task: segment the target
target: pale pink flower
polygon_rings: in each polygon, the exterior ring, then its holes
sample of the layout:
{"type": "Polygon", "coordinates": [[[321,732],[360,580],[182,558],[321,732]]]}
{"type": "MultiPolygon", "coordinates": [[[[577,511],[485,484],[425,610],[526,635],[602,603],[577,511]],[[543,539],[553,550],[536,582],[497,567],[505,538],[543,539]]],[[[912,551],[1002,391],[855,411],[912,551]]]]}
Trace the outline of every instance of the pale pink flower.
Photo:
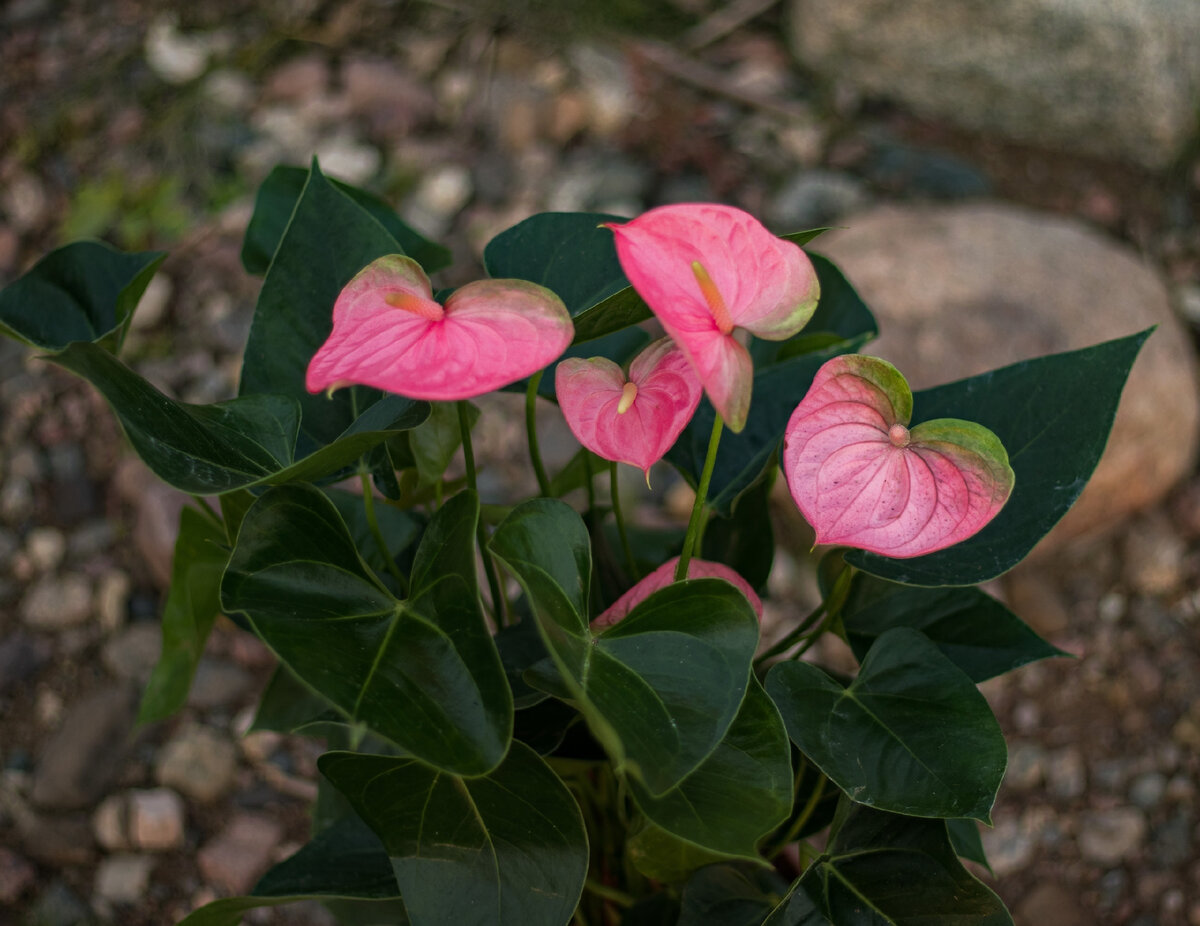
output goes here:
{"type": "Polygon", "coordinates": [[[433,299],[430,283],[421,267],[409,257],[393,255],[378,259],[359,272],[340,293],[333,308],[333,331],[309,363],[306,380],[307,391],[314,393],[357,383],[413,398],[434,401],[450,401],[482,395],[529,376],[557,358],[573,339],[573,326],[564,304],[551,290],[522,280],[480,280],[460,287],[441,305],[433,299]]]}
{"type": "MultiPolygon", "coordinates": [[[[677,556],[662,565],[644,578],[623,594],[606,610],[591,622],[591,630],[598,631],[605,629],[621,621],[639,604],[655,592],[670,585],[675,581],[674,574],[679,557],[677,556]]],[[[729,582],[745,595],[757,616],[761,621],[763,610],[762,602],[749,583],[730,567],[720,563],[691,558],[688,564],[688,579],[719,578],[729,582]]]]}
{"type": "Polygon", "coordinates": [[[818,301],[819,286],[812,263],[798,246],[774,236],[752,216],[736,208],[714,204],[683,204],[658,207],[627,223],[607,225],[615,232],[617,255],[627,277],[692,363],[712,403],[731,431],[741,431],[747,419],[754,371],[748,349],[734,337],[739,328],[767,340],[783,340],[797,333],[810,319],[818,301]]]}
{"type": "Polygon", "coordinates": [[[567,425],[581,444],[602,458],[636,466],[648,475],[651,466],[669,450],[693,415],[701,396],[701,385],[681,349],[666,337],[647,346],[630,364],[628,377],[617,364],[603,357],[566,359],[557,364],[555,389],[567,425]]]}
{"type": "Polygon", "coordinates": [[[795,502],[816,533],[816,543],[847,545],[898,558],[918,556],[948,547],[975,534],[998,513],[1012,493],[1013,475],[1005,449],[993,432],[973,422],[937,418],[909,429],[913,398],[904,377],[888,362],[863,355],[843,355],[822,365],[808,393],[793,413],[786,428],[783,458],[785,476],[795,502]]]}

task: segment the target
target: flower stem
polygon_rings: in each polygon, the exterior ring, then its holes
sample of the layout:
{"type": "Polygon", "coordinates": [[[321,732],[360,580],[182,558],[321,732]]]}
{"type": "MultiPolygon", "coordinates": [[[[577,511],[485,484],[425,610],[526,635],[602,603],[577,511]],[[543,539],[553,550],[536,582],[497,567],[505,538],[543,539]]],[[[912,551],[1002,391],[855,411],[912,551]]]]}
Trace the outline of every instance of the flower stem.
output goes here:
{"type": "Polygon", "coordinates": [[[675,581],[680,581],[686,578],[689,564],[699,539],[707,497],[723,426],[723,421],[720,414],[716,412],[708,446],[707,453],[680,558],[675,571],[675,581]]]}
{"type": "MultiPolygon", "coordinates": [[[[492,601],[497,624],[503,627],[507,622],[507,603],[502,594],[500,585],[493,561],[487,548],[487,537],[482,514],[477,523],[477,540],[492,601]]],[[[458,400],[457,408],[468,488],[478,496],[476,467],[471,440],[467,400],[458,400]]]]}
{"type": "Polygon", "coordinates": [[[620,540],[625,554],[627,568],[633,581],[637,582],[640,578],[636,563],[628,537],[620,503],[617,462],[613,460],[610,464],[610,490],[612,507],[620,540]]]}
{"type": "Polygon", "coordinates": [[[590,878],[585,881],[585,890],[622,907],[632,907],[635,902],[634,898],[620,890],[603,884],[590,878]]]}
{"type": "Polygon", "coordinates": [[[538,388],[542,383],[542,375],[546,370],[539,370],[529,378],[529,385],[525,390],[525,435],[529,441],[529,458],[533,463],[533,471],[537,478],[538,490],[544,498],[550,496],[550,477],[546,475],[546,468],[542,462],[542,451],[538,445],[537,426],[537,400],[538,388]]]}
{"type": "Polygon", "coordinates": [[[372,488],[368,471],[360,470],[364,511],[368,526],[374,540],[380,551],[389,572],[398,584],[402,594],[408,595],[408,581],[396,564],[391,554],[377,519],[372,488]]]}
{"type": "MultiPolygon", "coordinates": [[[[764,855],[768,860],[797,838],[804,825],[808,822],[824,794],[828,780],[825,775],[821,774],[804,807],[782,838],[775,843],[764,855]]],[[[797,785],[802,776],[801,774],[797,779],[797,785]]]]}

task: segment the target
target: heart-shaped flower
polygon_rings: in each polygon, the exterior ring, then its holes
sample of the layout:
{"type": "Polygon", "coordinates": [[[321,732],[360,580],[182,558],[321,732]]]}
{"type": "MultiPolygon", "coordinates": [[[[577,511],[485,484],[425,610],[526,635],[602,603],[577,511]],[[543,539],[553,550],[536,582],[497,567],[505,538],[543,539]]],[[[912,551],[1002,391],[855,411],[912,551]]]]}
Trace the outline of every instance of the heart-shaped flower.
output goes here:
{"type": "Polygon", "coordinates": [[[636,466],[648,475],[650,467],[668,451],[692,417],[701,397],[700,383],[681,349],[667,337],[648,345],[632,362],[627,376],[617,364],[603,357],[565,359],[557,365],[555,387],[557,398],[569,428],[582,445],[603,458],[636,466]]]}
{"type": "Polygon", "coordinates": [[[681,204],[658,207],[625,224],[608,224],[615,234],[617,254],[626,276],[691,362],[713,404],[731,431],[742,431],[749,409],[753,372],[750,354],[734,335],[738,327],[767,340],[783,340],[797,333],[809,320],[818,302],[819,286],[813,266],[799,246],[776,237],[745,211],[719,204],[681,204]]]}
{"type": "MultiPolygon", "coordinates": [[[[605,629],[621,621],[639,604],[655,592],[670,585],[675,581],[674,574],[679,557],[675,557],[646,576],[622,595],[606,610],[591,622],[591,630],[598,631],[605,629]]],[[[762,602],[749,583],[730,567],[720,563],[692,558],[688,564],[688,579],[709,578],[720,578],[732,584],[745,595],[760,620],[763,612],[762,602]]]]}
{"type": "Polygon", "coordinates": [[[796,504],[815,531],[817,543],[847,545],[898,558],[918,556],[948,547],[975,534],[999,512],[1011,494],[1014,478],[1005,449],[994,433],[979,424],[955,419],[936,419],[908,428],[912,412],[912,394],[903,376],[887,361],[863,355],[844,355],[826,362],[816,374],[812,386],[787,423],[783,456],[785,476],[796,504]]]}
{"type": "Polygon", "coordinates": [[[407,256],[389,255],[378,259],[359,272],[341,291],[333,308],[333,330],[307,366],[306,388],[313,393],[352,384],[362,384],[415,399],[447,401],[469,398],[493,391],[532,374],[557,358],[573,340],[573,326],[562,300],[547,288],[522,280],[480,280],[458,288],[442,306],[433,299],[431,285],[420,265],[407,256]]]}

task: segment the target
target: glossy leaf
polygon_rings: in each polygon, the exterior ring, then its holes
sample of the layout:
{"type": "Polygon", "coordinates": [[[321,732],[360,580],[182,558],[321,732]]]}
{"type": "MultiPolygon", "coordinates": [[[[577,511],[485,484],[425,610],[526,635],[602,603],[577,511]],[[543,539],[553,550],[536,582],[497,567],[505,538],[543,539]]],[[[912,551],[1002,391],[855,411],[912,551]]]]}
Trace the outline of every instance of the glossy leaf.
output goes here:
{"type": "Polygon", "coordinates": [[[301,681],[284,665],[279,665],[275,669],[260,699],[250,731],[268,730],[283,733],[292,733],[314,724],[328,721],[343,723],[345,718],[330,701],[313,690],[301,681]]]}
{"type": "Polygon", "coordinates": [[[774,480],[769,475],[762,478],[737,499],[729,518],[712,518],[704,530],[701,555],[706,559],[727,564],[755,589],[764,589],[774,560],[775,546],[773,529],[770,516],[770,492],[774,480]]]}
{"type": "MultiPolygon", "coordinates": [[[[758,479],[777,454],[788,418],[807,391],[819,367],[829,358],[857,349],[869,336],[863,333],[857,340],[845,341],[816,353],[801,355],[758,369],[754,376],[754,396],[745,427],[740,434],[726,433],[722,435],[709,492],[709,506],[723,517],[728,517],[738,497],[758,479]]],[[[689,425],[666,456],[694,487],[702,471],[715,413],[710,403],[705,399],[699,405],[689,425]]]]}
{"type": "Polygon", "coordinates": [[[634,780],[629,785],[638,807],[656,825],[675,836],[703,848],[731,856],[758,861],[757,846],[759,839],[779,825],[791,811],[793,782],[788,736],[778,711],[757,680],[752,678],[736,718],[712,754],[677,786],[658,798],[652,797],[634,780]]]}
{"type": "Polygon", "coordinates": [[[462,774],[481,774],[495,767],[507,749],[512,723],[512,703],[500,661],[481,612],[475,576],[474,542],[479,503],[471,493],[463,493],[445,503],[426,529],[413,566],[410,598],[399,602],[364,565],[346,527],[331,502],[315,488],[291,486],[268,490],[246,515],[221,588],[225,609],[244,613],[259,636],[304,683],[331,701],[344,715],[437,767],[462,774]]]}
{"type": "MultiPolygon", "coordinates": [[[[430,417],[418,427],[408,433],[408,445],[418,477],[417,489],[423,489],[433,485],[442,478],[455,453],[462,443],[457,403],[432,403],[430,417]]],[[[468,427],[473,429],[480,416],[480,410],[468,402],[468,427]]]]}
{"type": "Polygon", "coordinates": [[[218,494],[261,484],[316,480],[345,468],[392,434],[421,422],[427,413],[425,404],[389,396],[372,406],[329,444],[298,460],[294,460],[300,411],[295,400],[279,395],[250,395],[212,405],[194,405],[170,399],[98,345],[76,342],[49,358],[92,383],[110,403],[134,449],[160,479],[192,495],[218,494]]]}
{"type": "Polygon", "coordinates": [[[934,642],[938,649],[977,683],[1040,659],[1067,654],[1046,642],[999,601],[976,587],[925,588],[899,585],[861,573],[854,578],[849,595],[841,611],[846,638],[860,661],[881,634],[894,627],[907,627],[920,631],[934,642]]]}
{"type": "MultiPolygon", "coordinates": [[[[856,806],[851,810],[827,851],[806,871],[780,909],[788,911],[805,896],[836,926],[925,926],[934,922],[946,926],[1012,926],[1012,920],[997,896],[967,872],[956,857],[947,835],[945,821],[915,819],[856,806]]],[[[812,921],[776,912],[763,926],[791,926],[812,921]]]]}
{"type": "Polygon", "coordinates": [[[980,865],[990,873],[991,869],[982,842],[979,824],[975,820],[965,819],[950,819],[946,821],[949,839],[956,855],[980,865]]]}
{"type": "MultiPolygon", "coordinates": [[[[260,275],[266,272],[291,219],[296,206],[302,195],[310,171],[300,167],[280,165],[274,168],[260,186],[256,196],[254,212],[248,225],[241,253],[242,264],[249,273],[260,275]]],[[[418,261],[428,274],[450,265],[451,259],[450,249],[429,241],[405,223],[385,201],[371,193],[330,177],[329,184],[350,198],[381,224],[395,239],[405,254],[418,261]]]]}
{"type": "MultiPolygon", "coordinates": [[[[349,817],[320,833],[296,853],[273,867],[258,882],[249,896],[217,900],[196,910],[181,922],[179,926],[238,926],[244,912],[254,908],[284,905],[305,900],[348,899],[377,902],[398,901],[400,896],[388,857],[378,837],[356,817],[349,817]]],[[[396,926],[404,926],[407,918],[386,920],[396,926]]]]}
{"type": "Polygon", "coordinates": [[[385,555],[402,564],[400,569],[407,574],[410,570],[414,548],[426,526],[425,518],[413,511],[401,509],[377,500],[374,506],[377,524],[387,546],[387,552],[381,550],[367,520],[362,494],[337,489],[327,489],[326,494],[334,504],[350,532],[358,552],[378,577],[387,579],[389,573],[385,555]]]}
{"type": "Polygon", "coordinates": [[[747,865],[715,864],[698,870],[689,880],[682,893],[681,911],[678,926],[759,926],[773,907],[784,885],[771,870],[747,865]]]}
{"type": "Polygon", "coordinates": [[[162,650],[142,698],[138,720],[140,724],[165,719],[185,705],[192,680],[220,606],[219,595],[221,576],[229,557],[224,530],[209,517],[193,508],[185,507],[181,510],[179,531],[175,545],[170,587],[162,616],[162,650]]]}
{"type": "Polygon", "coordinates": [[[240,395],[281,394],[297,400],[302,408],[298,453],[304,455],[333,441],[350,427],[357,416],[378,400],[381,393],[364,387],[342,390],[330,398],[308,393],[304,382],[309,362],[332,330],[334,304],[341,290],[359,271],[377,258],[401,251],[399,243],[370,213],[326,179],[314,163],[263,283],[246,347],[240,380],[240,395]]]}
{"type": "Polygon", "coordinates": [[[55,352],[76,341],[95,342],[115,333],[119,341],[137,303],[166,255],[162,252],[124,253],[98,241],[80,241],[65,245],[42,258],[28,271],[0,292],[0,332],[31,346],[55,352]]]}
{"type": "Polygon", "coordinates": [[[417,761],[350,753],[327,753],[318,761],[321,771],[351,802],[358,813],[383,841],[413,926],[475,926],[525,926],[536,923],[565,924],[574,911],[582,889],[588,862],[587,838],[576,800],[549,767],[529,747],[515,741],[503,763],[486,776],[464,779],[441,773],[417,761]]]}
{"type": "Polygon", "coordinates": [[[849,562],[877,576],[910,585],[970,585],[994,578],[1018,563],[1070,508],[1091,475],[1104,448],[1128,372],[1150,330],[1085,349],[1038,358],[915,394],[913,415],[916,420],[934,419],[968,408],[970,417],[996,434],[1009,450],[1009,459],[1016,478],[1014,493],[1002,513],[978,534],[961,544],[926,556],[900,561],[856,550],[846,555],[849,562]]]}
{"type": "Polygon", "coordinates": [[[684,840],[661,828],[648,820],[644,820],[643,825],[626,840],[626,850],[630,861],[640,873],[653,880],[670,884],[684,883],[694,871],[707,865],[728,861],[729,857],[725,854],[704,849],[693,843],[684,840]]]}
{"type": "Polygon", "coordinates": [[[791,738],[801,751],[854,801],[898,813],[934,817],[970,817],[990,823],[990,811],[1006,765],[1004,737],[987,703],[969,678],[920,633],[903,627],[881,634],[864,661],[858,677],[846,688],[809,663],[791,662],[778,663],[767,676],[767,690],[779,708],[791,738]]]}
{"type": "Polygon", "coordinates": [[[541,213],[526,219],[492,239],[484,249],[484,266],[491,277],[524,279],[546,286],[558,294],[567,307],[575,327],[574,343],[578,344],[611,334],[650,317],[650,310],[629,285],[618,260],[612,234],[601,223],[624,220],[616,216],[586,213],[541,213]]]}
{"type": "Polygon", "coordinates": [[[705,579],[677,583],[651,596],[617,625],[596,636],[589,628],[591,561],[588,533],[580,517],[564,503],[551,499],[538,499],[519,505],[497,529],[490,544],[493,551],[516,576],[533,604],[538,625],[560,675],[592,730],[619,768],[638,778],[653,797],[664,794],[707,758],[725,735],[741,704],[757,639],[757,618],[743,595],[723,580],[705,579]]]}

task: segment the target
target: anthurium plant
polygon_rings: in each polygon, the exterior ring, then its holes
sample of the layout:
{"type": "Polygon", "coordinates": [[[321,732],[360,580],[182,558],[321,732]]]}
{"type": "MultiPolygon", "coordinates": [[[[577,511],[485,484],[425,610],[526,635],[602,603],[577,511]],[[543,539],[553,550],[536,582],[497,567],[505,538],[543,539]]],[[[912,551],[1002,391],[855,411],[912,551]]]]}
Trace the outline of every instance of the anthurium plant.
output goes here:
{"type": "Polygon", "coordinates": [[[1098,462],[1129,370],[1147,331],[912,394],[900,370],[865,353],[877,323],[832,263],[805,250],[817,231],[776,237],[743,211],[711,203],[665,206],[633,218],[587,214],[537,214],[495,237],[483,251],[487,278],[444,293],[430,283],[450,253],[407,227],[381,199],[328,179],[314,166],[276,169],[263,184],[243,247],[245,268],[263,278],[236,398],[207,406],[166,397],[120,359],[132,312],[163,257],[80,241],[51,253],[0,294],[2,329],[93,384],[109,401],[134,449],[161,479],[196,498],[182,513],[159,663],[142,700],[142,721],[161,720],[180,708],[214,618],[224,613],[278,656],[253,727],[315,737],[325,744],[310,843],[269,871],[247,897],[220,899],[188,915],[186,926],[233,926],[249,908],[318,898],[344,923],[432,926],[793,926],[1012,922],[1001,901],[972,872],[987,866],[980,840],[1006,767],[1006,743],[977,683],[1058,652],[977,585],[1014,567],[1067,511],[1098,462]],[[769,642],[759,628],[774,551],[768,501],[778,477],[814,531],[823,601],[809,614],[787,612],[769,642]],[[481,497],[470,433],[480,414],[470,400],[496,389],[523,391],[536,498],[481,497]],[[664,479],[670,467],[696,490],[689,525],[653,531],[623,516],[616,472],[624,465],[664,479]],[[539,453],[534,407],[555,402],[581,447],[565,467],[548,469],[539,453]],[[839,636],[859,662],[850,676],[816,665],[814,643],[839,636]]]}

